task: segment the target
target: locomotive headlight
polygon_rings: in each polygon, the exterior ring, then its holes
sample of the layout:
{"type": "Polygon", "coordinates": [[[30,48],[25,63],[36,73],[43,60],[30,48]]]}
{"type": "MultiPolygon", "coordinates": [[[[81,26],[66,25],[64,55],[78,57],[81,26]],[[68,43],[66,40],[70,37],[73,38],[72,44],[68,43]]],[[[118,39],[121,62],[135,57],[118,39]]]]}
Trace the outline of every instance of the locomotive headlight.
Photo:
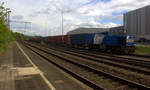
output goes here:
{"type": "Polygon", "coordinates": [[[134,37],[127,36],[127,42],[134,42],[134,37]]]}
{"type": "Polygon", "coordinates": [[[134,42],[134,40],[132,39],[128,39],[127,42],[134,42]]]}

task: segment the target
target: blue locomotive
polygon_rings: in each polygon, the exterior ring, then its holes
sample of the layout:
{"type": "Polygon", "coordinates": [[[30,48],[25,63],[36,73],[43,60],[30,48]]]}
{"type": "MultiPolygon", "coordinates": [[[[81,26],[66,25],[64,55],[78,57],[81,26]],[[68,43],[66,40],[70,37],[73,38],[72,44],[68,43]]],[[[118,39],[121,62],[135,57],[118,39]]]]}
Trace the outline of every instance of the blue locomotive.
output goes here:
{"type": "Polygon", "coordinates": [[[127,54],[131,54],[134,53],[135,50],[134,43],[135,45],[134,41],[135,37],[134,36],[124,35],[120,34],[122,35],[112,35],[108,33],[110,32],[103,32],[101,33],[97,33],[81,34],[76,34],[70,35],[70,44],[73,46],[78,46],[90,49],[99,49],[110,52],[122,52],[127,54]]]}

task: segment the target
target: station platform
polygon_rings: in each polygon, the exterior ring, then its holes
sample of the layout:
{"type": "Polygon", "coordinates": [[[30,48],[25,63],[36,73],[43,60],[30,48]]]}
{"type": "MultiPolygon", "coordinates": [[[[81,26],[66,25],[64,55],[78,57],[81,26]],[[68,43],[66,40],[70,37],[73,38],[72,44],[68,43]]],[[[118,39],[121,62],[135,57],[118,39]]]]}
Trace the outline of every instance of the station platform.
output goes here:
{"type": "Polygon", "coordinates": [[[58,68],[52,64],[42,58],[34,53],[33,52],[22,45],[16,42],[10,44],[6,51],[1,54],[3,55],[0,55],[0,90],[92,90],[91,88],[85,85],[81,82],[77,80],[68,74],[58,68]]]}

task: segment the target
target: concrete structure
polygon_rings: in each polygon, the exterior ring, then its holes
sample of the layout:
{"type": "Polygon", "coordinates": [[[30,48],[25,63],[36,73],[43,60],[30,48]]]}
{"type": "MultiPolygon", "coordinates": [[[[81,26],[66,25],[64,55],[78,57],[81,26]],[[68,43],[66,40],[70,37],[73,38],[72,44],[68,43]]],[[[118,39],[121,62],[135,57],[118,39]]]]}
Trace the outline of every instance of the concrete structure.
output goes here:
{"type": "Polygon", "coordinates": [[[127,29],[127,34],[131,35],[135,35],[136,36],[136,40],[138,40],[142,38],[144,38],[148,40],[150,40],[150,6],[147,6],[142,8],[129,12],[124,14],[124,26],[126,31],[127,29]]]}
{"type": "Polygon", "coordinates": [[[68,35],[71,34],[77,34],[90,33],[97,33],[109,31],[109,28],[78,28],[74,30],[67,33],[68,35]]]}

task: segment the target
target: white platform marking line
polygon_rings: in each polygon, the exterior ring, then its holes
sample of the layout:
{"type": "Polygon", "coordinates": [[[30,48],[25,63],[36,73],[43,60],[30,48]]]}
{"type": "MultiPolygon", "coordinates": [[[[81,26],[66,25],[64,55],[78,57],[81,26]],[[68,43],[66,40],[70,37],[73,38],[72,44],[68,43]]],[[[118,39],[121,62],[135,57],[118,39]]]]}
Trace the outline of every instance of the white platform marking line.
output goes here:
{"type": "Polygon", "coordinates": [[[57,90],[55,88],[48,80],[44,75],[38,68],[31,60],[29,57],[23,50],[17,42],[16,43],[18,47],[25,56],[33,66],[34,67],[39,71],[40,75],[46,83],[51,90],[57,90]]]}

